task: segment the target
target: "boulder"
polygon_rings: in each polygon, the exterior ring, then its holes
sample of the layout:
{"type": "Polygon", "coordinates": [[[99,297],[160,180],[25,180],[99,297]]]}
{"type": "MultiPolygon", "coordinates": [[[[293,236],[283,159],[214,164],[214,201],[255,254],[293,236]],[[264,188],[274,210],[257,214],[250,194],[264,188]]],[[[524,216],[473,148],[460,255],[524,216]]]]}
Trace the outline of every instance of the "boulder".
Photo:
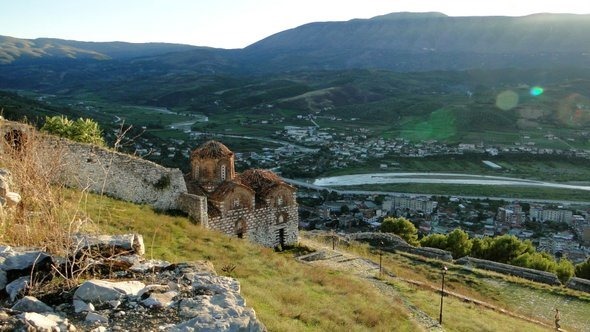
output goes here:
{"type": "Polygon", "coordinates": [[[12,308],[12,310],[15,310],[23,312],[50,313],[52,313],[55,311],[51,307],[34,297],[30,296],[26,296],[16,302],[12,308]]]}
{"type": "Polygon", "coordinates": [[[136,234],[110,235],[94,235],[81,234],[73,236],[73,242],[77,252],[89,252],[92,257],[99,255],[103,257],[111,257],[119,255],[131,255],[135,254],[141,256],[145,254],[145,248],[142,235],[136,234]]]}
{"type": "Polygon", "coordinates": [[[6,249],[2,252],[0,252],[0,256],[4,257],[4,261],[0,266],[0,268],[8,273],[13,272],[18,273],[19,271],[25,274],[30,274],[31,270],[39,271],[46,270],[51,265],[52,261],[51,256],[41,251],[33,251],[29,250],[21,251],[16,251],[9,247],[4,247],[9,249],[6,249]]]}
{"type": "Polygon", "coordinates": [[[109,301],[117,301],[128,295],[136,296],[146,285],[138,281],[112,282],[101,280],[91,280],[83,283],[74,293],[74,300],[80,300],[93,303],[105,303],[109,301]]]}
{"type": "Polygon", "coordinates": [[[38,331],[68,331],[70,325],[66,319],[62,317],[55,314],[47,313],[26,312],[18,316],[20,317],[25,323],[38,331]]]}

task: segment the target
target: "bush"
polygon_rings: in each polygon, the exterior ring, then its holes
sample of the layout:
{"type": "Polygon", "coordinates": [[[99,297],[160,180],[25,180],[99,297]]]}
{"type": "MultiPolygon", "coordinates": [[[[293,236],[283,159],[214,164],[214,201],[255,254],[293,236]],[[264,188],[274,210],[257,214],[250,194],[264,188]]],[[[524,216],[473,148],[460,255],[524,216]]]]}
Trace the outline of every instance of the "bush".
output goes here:
{"type": "Polygon", "coordinates": [[[102,136],[102,131],[99,126],[98,123],[93,120],[89,119],[80,118],[75,121],[70,120],[64,116],[56,116],[52,117],[46,117],[45,122],[41,129],[43,131],[79,142],[88,143],[103,146],[106,145],[102,136]]]}
{"type": "Polygon", "coordinates": [[[447,236],[443,234],[432,234],[422,238],[420,241],[421,246],[426,247],[436,248],[445,250],[446,246],[447,236]]]}
{"type": "Polygon", "coordinates": [[[417,235],[417,230],[413,224],[408,220],[402,217],[396,218],[389,217],[384,219],[381,226],[381,232],[393,233],[399,236],[403,239],[409,244],[415,246],[419,246],[421,242],[418,242],[417,235]]]}
{"type": "Polygon", "coordinates": [[[574,264],[569,260],[565,258],[561,258],[557,264],[556,273],[558,277],[563,284],[566,284],[569,279],[574,275],[575,269],[574,264]]]}
{"type": "Polygon", "coordinates": [[[575,268],[575,273],[576,277],[582,278],[590,280],[590,258],[588,258],[587,261],[576,265],[575,268]]]}

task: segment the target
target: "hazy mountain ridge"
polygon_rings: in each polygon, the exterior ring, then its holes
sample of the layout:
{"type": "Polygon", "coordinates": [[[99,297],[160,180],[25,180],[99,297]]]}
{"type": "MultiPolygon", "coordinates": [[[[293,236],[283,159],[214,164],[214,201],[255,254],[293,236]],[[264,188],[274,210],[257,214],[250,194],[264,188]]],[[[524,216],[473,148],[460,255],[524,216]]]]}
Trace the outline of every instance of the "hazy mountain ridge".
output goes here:
{"type": "Polygon", "coordinates": [[[51,38],[22,39],[6,36],[0,36],[0,64],[8,64],[22,62],[40,61],[62,59],[95,60],[124,59],[142,56],[149,56],[189,50],[200,48],[195,46],[178,44],[158,43],[138,43],[116,42],[88,42],[67,40],[51,38]]]}
{"type": "Polygon", "coordinates": [[[367,19],[356,19],[344,22],[315,22],[277,33],[261,40],[243,49],[230,50],[177,44],[149,43],[138,44],[118,42],[83,42],[44,38],[29,40],[0,36],[0,64],[16,64],[32,60],[38,61],[79,59],[102,60],[112,59],[140,61],[152,65],[162,65],[210,73],[262,73],[301,70],[326,70],[364,68],[411,71],[517,68],[529,68],[553,66],[590,66],[590,15],[558,14],[538,14],[521,17],[450,17],[440,13],[394,13],[367,19]]]}
{"type": "Polygon", "coordinates": [[[407,13],[396,13],[365,20],[353,20],[345,22],[312,23],[275,34],[245,48],[247,54],[274,70],[286,69],[282,63],[300,62],[307,58],[306,69],[317,68],[325,69],[380,68],[401,71],[446,70],[459,70],[476,68],[539,67],[550,65],[589,65],[590,36],[586,33],[590,28],[590,15],[540,14],[521,17],[450,17],[434,13],[415,14],[407,13]]]}

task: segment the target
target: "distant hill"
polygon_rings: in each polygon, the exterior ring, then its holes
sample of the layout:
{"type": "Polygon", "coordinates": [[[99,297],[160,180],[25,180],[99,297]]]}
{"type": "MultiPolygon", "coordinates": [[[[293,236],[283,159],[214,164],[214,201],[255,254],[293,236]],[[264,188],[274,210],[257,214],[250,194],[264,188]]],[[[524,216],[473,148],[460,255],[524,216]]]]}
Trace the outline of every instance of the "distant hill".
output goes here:
{"type": "Polygon", "coordinates": [[[264,66],[268,70],[319,69],[377,68],[404,71],[483,69],[515,67],[524,68],[564,65],[576,65],[587,66],[590,62],[590,15],[552,14],[538,14],[521,17],[449,17],[439,13],[395,13],[367,19],[360,19],[343,22],[311,23],[273,35],[247,47],[244,51],[247,58],[264,66]]]}
{"type": "Polygon", "coordinates": [[[195,46],[177,44],[157,43],[139,43],[113,42],[86,42],[47,38],[29,39],[22,39],[5,36],[0,36],[0,64],[9,64],[23,62],[55,60],[71,59],[72,60],[99,60],[132,58],[142,56],[150,56],[197,49],[199,48],[195,46]]]}

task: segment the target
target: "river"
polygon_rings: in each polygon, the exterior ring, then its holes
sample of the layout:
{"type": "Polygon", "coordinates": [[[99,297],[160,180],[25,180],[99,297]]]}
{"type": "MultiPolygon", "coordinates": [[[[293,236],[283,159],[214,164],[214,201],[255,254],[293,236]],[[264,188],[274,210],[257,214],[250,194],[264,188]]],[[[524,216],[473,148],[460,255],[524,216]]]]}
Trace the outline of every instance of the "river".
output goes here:
{"type": "Polygon", "coordinates": [[[583,190],[590,191],[590,186],[555,183],[540,181],[505,177],[450,173],[371,173],[367,174],[358,174],[329,177],[316,179],[312,184],[323,187],[364,185],[379,184],[388,184],[411,183],[434,184],[483,185],[494,186],[548,187],[555,188],[583,190]]]}

